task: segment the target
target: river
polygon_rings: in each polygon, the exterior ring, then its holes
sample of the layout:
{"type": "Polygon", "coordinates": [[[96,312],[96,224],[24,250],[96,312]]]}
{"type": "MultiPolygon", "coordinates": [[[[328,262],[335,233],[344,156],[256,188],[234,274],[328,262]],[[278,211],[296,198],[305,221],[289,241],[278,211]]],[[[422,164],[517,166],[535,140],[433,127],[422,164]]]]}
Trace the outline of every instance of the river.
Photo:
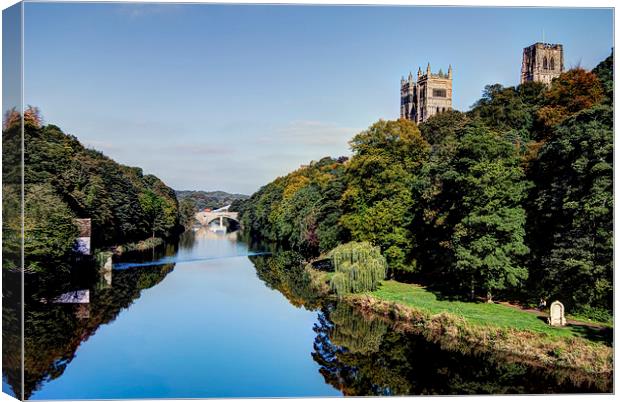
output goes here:
{"type": "MultiPolygon", "coordinates": [[[[115,262],[112,273],[83,280],[71,290],[88,290],[88,303],[67,304],[51,302],[38,296],[27,298],[26,311],[25,389],[27,399],[180,398],[430,394],[577,392],[601,392],[601,386],[591,379],[533,368],[500,356],[445,347],[414,334],[395,331],[385,319],[363,315],[343,303],[318,299],[301,279],[299,257],[291,252],[267,254],[252,250],[233,233],[224,234],[201,230],[183,235],[178,244],[170,244],[152,253],[130,254],[115,262]]],[[[10,366],[3,371],[3,389],[9,392],[19,386],[16,372],[10,366]]]]}

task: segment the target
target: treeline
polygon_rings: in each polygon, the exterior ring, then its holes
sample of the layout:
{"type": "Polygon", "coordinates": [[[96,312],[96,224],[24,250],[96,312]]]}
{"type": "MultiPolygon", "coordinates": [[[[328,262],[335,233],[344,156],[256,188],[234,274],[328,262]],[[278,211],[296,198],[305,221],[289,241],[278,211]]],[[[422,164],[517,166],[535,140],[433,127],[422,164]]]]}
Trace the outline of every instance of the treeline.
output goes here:
{"type": "Polygon", "coordinates": [[[303,167],[284,177],[279,178],[263,187],[246,201],[237,205],[240,213],[242,226],[251,234],[312,255],[335,248],[346,236],[339,222],[342,214],[340,200],[346,185],[344,175],[346,158],[334,159],[327,157],[303,167]]]}
{"type": "Polygon", "coordinates": [[[234,203],[235,201],[248,199],[249,196],[241,194],[229,193],[222,191],[204,191],[182,190],[178,190],[175,192],[180,203],[186,199],[190,199],[194,201],[196,210],[202,210],[206,208],[217,209],[234,203]]]}
{"type": "Polygon", "coordinates": [[[278,242],[312,256],[329,251],[339,244],[351,241],[366,241],[378,246],[388,262],[388,275],[399,280],[422,281],[462,295],[482,295],[490,299],[497,295],[537,302],[539,298],[559,298],[573,311],[605,318],[612,309],[613,201],[613,60],[611,55],[591,72],[578,68],[565,72],[548,88],[539,83],[528,83],[515,87],[487,86],[481,99],[466,113],[452,111],[438,114],[419,126],[409,121],[379,121],[353,138],[350,143],[353,155],[350,160],[326,158],[303,167],[266,185],[245,202],[241,211],[243,226],[254,236],[278,242]]]}
{"type": "MultiPolygon", "coordinates": [[[[142,240],[149,237],[167,237],[175,234],[179,227],[178,203],[174,191],[154,175],[144,175],[141,169],[121,165],[97,151],[86,148],[73,136],[63,133],[61,129],[51,124],[42,125],[37,108],[29,108],[24,114],[24,226],[25,270],[34,272],[44,270],[54,261],[66,258],[71,252],[78,234],[78,229],[75,224],[75,218],[92,218],[91,249],[142,240]]],[[[18,159],[21,140],[19,114],[12,110],[5,117],[3,139],[5,146],[5,175],[12,177],[19,173],[8,171],[10,166],[18,170],[22,167],[18,159]]],[[[9,222],[5,222],[3,229],[8,234],[20,226],[19,214],[13,214],[7,211],[9,222]]],[[[5,206],[19,206],[19,194],[7,187],[5,206]]],[[[8,235],[9,243],[4,246],[8,250],[19,249],[19,237],[8,235]]]]}

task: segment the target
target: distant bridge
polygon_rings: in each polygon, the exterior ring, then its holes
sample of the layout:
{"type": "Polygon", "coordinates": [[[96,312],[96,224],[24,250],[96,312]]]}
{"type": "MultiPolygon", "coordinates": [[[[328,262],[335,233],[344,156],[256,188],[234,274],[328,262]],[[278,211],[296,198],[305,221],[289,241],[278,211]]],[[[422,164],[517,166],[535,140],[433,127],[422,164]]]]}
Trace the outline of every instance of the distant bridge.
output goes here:
{"type": "Polygon", "coordinates": [[[219,219],[219,224],[222,228],[224,218],[234,221],[238,223],[238,212],[229,212],[230,205],[226,206],[209,212],[203,211],[195,213],[195,217],[202,225],[206,226],[210,223],[214,221],[219,219]]]}

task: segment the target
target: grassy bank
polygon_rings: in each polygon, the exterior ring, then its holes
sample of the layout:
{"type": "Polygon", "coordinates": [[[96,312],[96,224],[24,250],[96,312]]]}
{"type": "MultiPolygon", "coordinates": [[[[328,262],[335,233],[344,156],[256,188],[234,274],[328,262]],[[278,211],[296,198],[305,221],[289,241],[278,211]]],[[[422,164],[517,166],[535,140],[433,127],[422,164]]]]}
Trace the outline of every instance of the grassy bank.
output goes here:
{"type": "Polygon", "coordinates": [[[561,328],[550,327],[534,315],[505,306],[495,304],[459,302],[438,299],[433,293],[419,286],[389,281],[385,281],[380,289],[373,292],[346,296],[344,300],[364,312],[389,318],[394,324],[395,329],[420,333],[433,342],[439,342],[443,348],[463,350],[473,349],[490,352],[496,352],[514,360],[525,361],[536,366],[567,369],[602,374],[601,381],[610,381],[613,365],[613,349],[605,344],[591,341],[583,338],[581,333],[572,326],[561,328]]]}
{"type": "Polygon", "coordinates": [[[534,314],[500,304],[479,302],[465,302],[442,299],[436,294],[418,285],[412,284],[406,284],[390,280],[384,281],[380,288],[369,295],[383,301],[395,302],[427,312],[431,314],[447,313],[464,318],[469,323],[474,325],[491,326],[543,333],[551,336],[564,337],[577,336],[584,337],[594,330],[584,325],[571,325],[564,327],[552,327],[534,314]]]}

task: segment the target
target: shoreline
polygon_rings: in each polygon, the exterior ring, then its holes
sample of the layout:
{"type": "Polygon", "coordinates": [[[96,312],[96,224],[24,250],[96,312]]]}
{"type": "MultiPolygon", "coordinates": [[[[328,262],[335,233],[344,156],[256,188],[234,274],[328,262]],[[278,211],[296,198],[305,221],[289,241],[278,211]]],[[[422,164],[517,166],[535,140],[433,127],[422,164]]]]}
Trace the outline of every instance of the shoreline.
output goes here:
{"type": "Polygon", "coordinates": [[[420,308],[412,307],[396,301],[385,300],[369,293],[349,294],[339,298],[331,293],[327,284],[328,274],[306,265],[306,272],[316,292],[320,295],[345,302],[364,314],[368,314],[389,321],[393,330],[420,334],[444,348],[452,350],[495,353],[511,361],[517,360],[530,366],[561,371],[574,381],[595,381],[602,389],[613,390],[613,347],[574,336],[555,336],[534,331],[473,323],[466,318],[446,311],[436,313],[420,308]]]}

